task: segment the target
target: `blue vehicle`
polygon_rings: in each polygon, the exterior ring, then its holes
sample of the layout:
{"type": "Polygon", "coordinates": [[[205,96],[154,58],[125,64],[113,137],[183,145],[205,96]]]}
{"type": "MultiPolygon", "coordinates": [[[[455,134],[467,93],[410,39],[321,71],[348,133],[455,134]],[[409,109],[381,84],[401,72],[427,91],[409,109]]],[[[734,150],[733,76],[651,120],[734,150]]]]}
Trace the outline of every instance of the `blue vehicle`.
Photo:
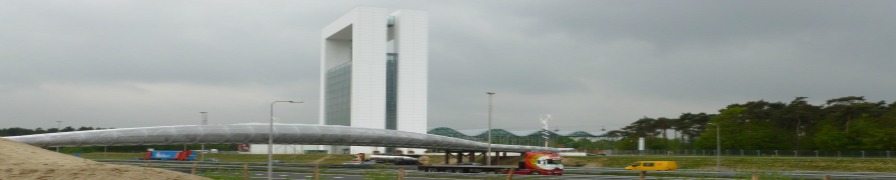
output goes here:
{"type": "Polygon", "coordinates": [[[153,151],[148,151],[143,159],[146,160],[172,160],[191,161],[195,160],[197,155],[191,151],[187,150],[186,151],[164,150],[157,150],[153,151]]]}

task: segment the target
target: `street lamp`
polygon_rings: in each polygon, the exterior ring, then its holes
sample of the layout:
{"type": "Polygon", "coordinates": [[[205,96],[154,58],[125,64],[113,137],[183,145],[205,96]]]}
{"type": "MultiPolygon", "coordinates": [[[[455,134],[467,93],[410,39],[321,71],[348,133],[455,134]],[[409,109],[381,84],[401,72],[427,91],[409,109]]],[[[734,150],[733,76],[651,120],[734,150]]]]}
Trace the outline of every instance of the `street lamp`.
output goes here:
{"type": "Polygon", "coordinates": [[[272,157],[273,149],[272,151],[273,137],[273,129],[274,113],[273,108],[275,103],[281,102],[294,103],[303,103],[303,101],[275,101],[271,103],[270,114],[269,132],[268,133],[269,137],[268,146],[268,161],[267,170],[268,180],[272,179],[272,157]]]}
{"type": "Polygon", "coordinates": [[[492,98],[495,93],[493,92],[486,92],[489,96],[488,116],[488,147],[486,157],[486,164],[490,166],[491,164],[491,159],[490,157],[491,153],[492,139],[492,122],[491,124],[492,118],[492,98]]]}
{"type": "Polygon", "coordinates": [[[717,150],[716,154],[717,166],[717,171],[720,171],[720,152],[721,154],[720,148],[720,126],[719,124],[709,123],[707,124],[716,126],[717,134],[716,132],[717,138],[716,136],[717,144],[717,150]]]}
{"type": "MultiPolygon", "coordinates": [[[[202,115],[202,120],[201,125],[207,125],[207,112],[200,112],[202,115]]],[[[205,143],[201,144],[201,149],[202,151],[200,153],[200,161],[204,161],[205,148],[204,144],[205,143]]]]}
{"type": "MultiPolygon", "coordinates": [[[[56,121],[57,123],[57,133],[61,132],[61,122],[64,122],[62,121],[56,121]]],[[[59,146],[56,146],[56,152],[59,152],[59,148],[60,150],[59,146]]]]}

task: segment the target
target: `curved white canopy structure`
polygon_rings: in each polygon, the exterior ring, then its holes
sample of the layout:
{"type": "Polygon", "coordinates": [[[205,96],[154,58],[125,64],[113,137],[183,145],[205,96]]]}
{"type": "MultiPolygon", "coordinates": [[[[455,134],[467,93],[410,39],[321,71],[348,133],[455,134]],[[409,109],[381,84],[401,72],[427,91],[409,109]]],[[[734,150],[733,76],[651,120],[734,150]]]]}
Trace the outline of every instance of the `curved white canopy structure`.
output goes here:
{"type": "MultiPolygon", "coordinates": [[[[267,144],[269,124],[253,123],[251,124],[216,125],[188,125],[111,129],[43,134],[20,136],[4,137],[11,140],[42,147],[67,146],[112,146],[135,145],[211,144],[225,144],[238,143],[267,144]]],[[[295,124],[274,124],[274,144],[336,145],[365,146],[460,150],[484,151],[488,148],[488,144],[484,143],[442,136],[393,130],[321,125],[295,124]]],[[[565,149],[533,146],[505,145],[492,144],[492,151],[515,152],[540,151],[557,151],[565,149]]]]}

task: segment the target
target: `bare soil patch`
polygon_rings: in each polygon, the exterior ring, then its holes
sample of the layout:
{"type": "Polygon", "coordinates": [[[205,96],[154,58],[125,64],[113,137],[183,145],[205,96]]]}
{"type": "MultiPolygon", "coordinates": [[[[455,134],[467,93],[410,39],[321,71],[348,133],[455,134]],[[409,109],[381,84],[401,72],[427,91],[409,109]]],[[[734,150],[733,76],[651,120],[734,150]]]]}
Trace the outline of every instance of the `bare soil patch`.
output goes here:
{"type": "Polygon", "coordinates": [[[0,180],[11,179],[88,179],[92,180],[115,179],[164,179],[177,180],[184,179],[188,180],[197,179],[209,179],[203,177],[167,170],[162,169],[110,164],[101,163],[69,155],[58,153],[33,146],[9,140],[4,138],[0,138],[0,180]]]}

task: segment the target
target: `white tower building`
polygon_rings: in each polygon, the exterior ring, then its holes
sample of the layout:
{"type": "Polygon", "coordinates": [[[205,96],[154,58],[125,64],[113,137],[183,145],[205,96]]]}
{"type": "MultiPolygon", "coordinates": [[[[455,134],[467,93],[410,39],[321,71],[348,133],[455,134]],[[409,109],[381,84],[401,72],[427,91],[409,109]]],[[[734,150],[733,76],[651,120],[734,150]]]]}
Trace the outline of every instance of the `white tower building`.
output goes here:
{"type": "MultiPolygon", "coordinates": [[[[427,129],[428,29],[428,14],[422,11],[400,10],[389,14],[387,10],[382,8],[357,7],[322,29],[321,90],[320,124],[397,130],[421,133],[425,134],[427,129]]],[[[332,153],[369,153],[376,151],[391,153],[393,148],[369,147],[334,147],[324,147],[332,153]]],[[[413,151],[422,154],[422,149],[408,149],[400,148],[394,150],[413,151]]]]}

